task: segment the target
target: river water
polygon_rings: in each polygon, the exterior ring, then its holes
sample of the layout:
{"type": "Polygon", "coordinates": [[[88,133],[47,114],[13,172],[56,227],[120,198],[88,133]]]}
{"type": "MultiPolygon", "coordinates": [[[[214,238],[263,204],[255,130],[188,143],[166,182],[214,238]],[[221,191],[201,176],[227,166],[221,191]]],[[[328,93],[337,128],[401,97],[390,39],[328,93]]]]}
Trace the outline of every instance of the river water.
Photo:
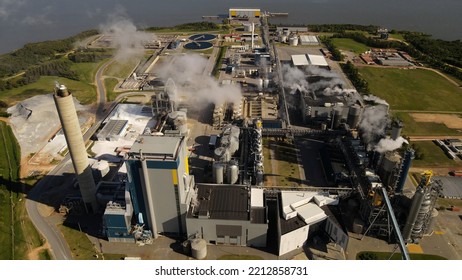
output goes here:
{"type": "Polygon", "coordinates": [[[226,14],[229,7],[257,7],[270,12],[288,12],[290,17],[271,20],[286,23],[338,23],[371,24],[393,29],[419,31],[430,34],[437,38],[452,40],[462,39],[462,0],[318,0],[169,0],[160,1],[156,0],[0,0],[0,53],[4,53],[20,47],[25,43],[66,37],[87,29],[96,28],[105,23],[113,15],[124,15],[140,27],[157,26],[169,26],[181,23],[200,21],[202,15],[211,15],[226,14]]]}

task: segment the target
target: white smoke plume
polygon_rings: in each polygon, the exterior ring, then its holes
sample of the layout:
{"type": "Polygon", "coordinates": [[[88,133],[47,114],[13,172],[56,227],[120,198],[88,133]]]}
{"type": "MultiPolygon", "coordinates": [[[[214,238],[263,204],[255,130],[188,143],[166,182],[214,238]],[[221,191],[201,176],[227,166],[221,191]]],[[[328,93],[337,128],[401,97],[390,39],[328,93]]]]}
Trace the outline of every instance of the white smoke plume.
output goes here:
{"type": "Polygon", "coordinates": [[[208,60],[200,55],[194,54],[187,54],[180,56],[176,56],[170,63],[160,66],[155,73],[165,81],[166,81],[170,78],[174,81],[177,92],[175,98],[185,98],[190,105],[200,105],[209,102],[220,105],[226,102],[237,104],[240,103],[242,96],[240,88],[235,85],[219,85],[218,81],[212,77],[204,74],[204,70],[207,65],[208,60]]]}
{"type": "Polygon", "coordinates": [[[304,72],[297,68],[288,66],[289,65],[285,65],[282,67],[283,77],[283,86],[287,88],[290,88],[290,93],[294,95],[297,91],[297,90],[303,93],[307,93],[309,89],[309,85],[308,83],[306,74],[304,72]]]}
{"type": "Polygon", "coordinates": [[[384,138],[383,137],[375,147],[374,150],[380,153],[383,153],[389,151],[393,151],[399,148],[405,143],[405,144],[409,144],[407,140],[406,140],[402,137],[400,137],[395,140],[392,139],[388,137],[384,138]]]}
{"type": "Polygon", "coordinates": [[[119,9],[116,13],[110,16],[108,22],[100,26],[100,32],[111,41],[111,47],[116,48],[115,58],[117,61],[126,62],[131,59],[138,59],[144,54],[144,45],[148,42],[150,42],[156,39],[154,34],[138,30],[132,21],[128,19],[123,10],[119,9]]]}
{"type": "MultiPolygon", "coordinates": [[[[362,137],[365,142],[366,143],[370,144],[380,136],[384,134],[389,121],[388,116],[388,107],[383,105],[379,105],[375,106],[370,106],[366,107],[362,115],[361,122],[360,120],[359,128],[362,134],[362,137]]],[[[368,149],[371,149],[371,146],[369,144],[368,149]]]]}
{"type": "Polygon", "coordinates": [[[363,95],[363,99],[366,101],[372,102],[376,104],[380,104],[388,106],[390,105],[384,100],[378,97],[371,94],[368,95],[363,95]]]}

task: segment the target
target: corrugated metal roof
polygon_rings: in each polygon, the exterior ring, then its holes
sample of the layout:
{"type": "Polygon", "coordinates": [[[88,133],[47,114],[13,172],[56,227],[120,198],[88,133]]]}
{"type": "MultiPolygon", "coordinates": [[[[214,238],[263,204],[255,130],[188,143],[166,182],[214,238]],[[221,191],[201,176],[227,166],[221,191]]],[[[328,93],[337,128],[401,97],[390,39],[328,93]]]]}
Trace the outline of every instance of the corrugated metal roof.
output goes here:
{"type": "Polygon", "coordinates": [[[443,187],[442,191],[442,195],[445,197],[450,198],[462,198],[462,178],[460,177],[440,176],[436,176],[432,179],[441,181],[443,187]]]}

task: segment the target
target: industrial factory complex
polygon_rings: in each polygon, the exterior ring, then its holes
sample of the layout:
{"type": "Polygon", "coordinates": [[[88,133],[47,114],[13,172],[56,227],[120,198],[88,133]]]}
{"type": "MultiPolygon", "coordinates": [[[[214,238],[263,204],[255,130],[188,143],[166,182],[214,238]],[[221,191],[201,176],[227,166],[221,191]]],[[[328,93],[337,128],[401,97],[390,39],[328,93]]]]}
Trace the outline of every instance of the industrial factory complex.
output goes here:
{"type": "MultiPolygon", "coordinates": [[[[160,237],[167,236],[180,242],[185,253],[196,259],[206,258],[209,246],[236,246],[258,248],[281,258],[288,258],[313,243],[334,247],[343,254],[348,250],[352,233],[358,236],[374,236],[396,246],[404,259],[410,259],[408,245],[419,243],[433,232],[435,219],[438,215],[435,205],[437,197],[458,195],[457,188],[444,190],[442,180],[435,180],[432,171],[425,171],[417,182],[417,188],[410,187],[408,174],[415,152],[401,135],[403,123],[390,117],[388,103],[357,91],[343,73],[337,63],[326,56],[319,38],[305,27],[281,27],[270,29],[265,19],[268,15],[258,9],[230,8],[229,19],[243,25],[233,34],[162,35],[145,45],[153,54],[135,68],[131,75],[117,85],[116,90],[133,92],[145,96],[143,104],[121,103],[113,107],[92,137],[89,156],[80,132],[78,119],[72,100],[72,89],[60,84],[55,90],[54,98],[77,178],[75,190],[80,190],[77,201],[74,196],[61,204],[67,215],[99,214],[100,220],[98,231],[111,244],[138,244],[147,249],[160,237]],[[223,60],[217,62],[218,71],[211,72],[219,49],[223,49],[223,60]],[[178,76],[175,67],[182,70],[178,76]]],[[[363,58],[383,64],[409,65],[408,61],[379,50],[374,50],[363,58]]],[[[440,140],[439,145],[454,157],[459,154],[460,142],[444,143],[440,140]]],[[[105,37],[94,43],[100,45],[112,39],[105,37]]]]}

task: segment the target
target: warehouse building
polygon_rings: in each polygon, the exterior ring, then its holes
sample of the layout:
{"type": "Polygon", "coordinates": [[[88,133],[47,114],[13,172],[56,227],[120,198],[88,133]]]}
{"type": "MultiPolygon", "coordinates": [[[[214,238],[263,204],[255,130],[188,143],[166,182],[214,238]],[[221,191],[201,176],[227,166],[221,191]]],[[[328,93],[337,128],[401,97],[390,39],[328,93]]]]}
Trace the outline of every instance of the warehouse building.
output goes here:
{"type": "Polygon", "coordinates": [[[255,19],[259,19],[261,14],[261,10],[257,8],[230,8],[229,11],[229,19],[236,20],[244,20],[255,19]]]}
{"type": "Polygon", "coordinates": [[[197,192],[197,197],[193,200],[186,219],[188,232],[188,237],[199,237],[212,244],[221,244],[262,247],[266,247],[268,225],[267,210],[264,201],[264,197],[263,190],[251,188],[245,185],[223,185],[199,184],[196,186],[197,192]]]}

